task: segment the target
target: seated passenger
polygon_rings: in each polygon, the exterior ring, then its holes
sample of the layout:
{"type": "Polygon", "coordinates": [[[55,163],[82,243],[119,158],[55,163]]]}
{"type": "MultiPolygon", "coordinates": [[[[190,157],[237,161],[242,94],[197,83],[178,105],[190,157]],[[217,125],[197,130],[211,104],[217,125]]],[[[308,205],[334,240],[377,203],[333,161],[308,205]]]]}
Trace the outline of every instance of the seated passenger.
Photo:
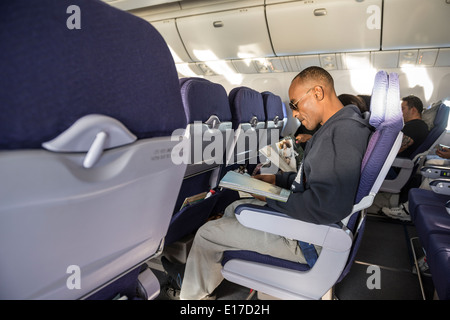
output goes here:
{"type": "Polygon", "coordinates": [[[428,127],[426,123],[422,120],[423,104],[421,100],[417,97],[410,94],[409,96],[402,98],[402,102],[401,104],[404,121],[404,126],[402,130],[403,134],[403,138],[401,147],[398,154],[399,157],[409,157],[418,146],[423,143],[428,134],[428,127]]]}
{"type": "MultiPolygon", "coordinates": [[[[342,94],[338,96],[338,98],[344,106],[351,105],[349,104],[355,105],[359,108],[362,114],[369,111],[369,109],[364,99],[359,96],[348,94],[342,94]]],[[[312,130],[307,130],[302,124],[297,130],[294,135],[295,136],[296,144],[298,144],[304,149],[308,140],[312,138],[312,136],[320,127],[320,125],[316,128],[312,130]]]]}
{"type": "MultiPolygon", "coordinates": [[[[420,146],[426,138],[428,134],[428,125],[422,120],[423,104],[421,100],[417,97],[410,94],[409,96],[402,98],[401,106],[404,120],[404,126],[402,130],[403,134],[402,144],[398,153],[398,157],[408,158],[414,152],[416,148],[420,146]]],[[[392,180],[396,178],[400,169],[399,168],[391,167],[386,177],[387,180],[392,180]]]]}
{"type": "Polygon", "coordinates": [[[256,178],[293,190],[293,192],[285,203],[263,198],[238,200],[227,207],[222,218],[208,222],[198,230],[188,257],[180,295],[180,299],[207,299],[222,281],[221,262],[224,250],[249,250],[300,263],[307,263],[297,241],[242,226],[234,215],[235,208],[241,203],[250,203],[262,206],[266,205],[297,219],[318,224],[326,224],[338,222],[350,213],[353,205],[359,181],[361,164],[371,131],[368,121],[363,119],[357,107],[344,108],[336,95],[332,78],[326,70],[318,67],[311,67],[304,70],[294,78],[289,88],[290,106],[295,117],[302,122],[306,129],[315,129],[318,124],[322,125],[307,145],[302,163],[298,173],[285,173],[274,175],[261,175],[256,178]]]}
{"type": "Polygon", "coordinates": [[[338,97],[344,106],[352,104],[357,106],[360,109],[361,113],[367,112],[370,110],[369,109],[365,101],[362,97],[349,94],[342,94],[338,96],[338,97]]]}

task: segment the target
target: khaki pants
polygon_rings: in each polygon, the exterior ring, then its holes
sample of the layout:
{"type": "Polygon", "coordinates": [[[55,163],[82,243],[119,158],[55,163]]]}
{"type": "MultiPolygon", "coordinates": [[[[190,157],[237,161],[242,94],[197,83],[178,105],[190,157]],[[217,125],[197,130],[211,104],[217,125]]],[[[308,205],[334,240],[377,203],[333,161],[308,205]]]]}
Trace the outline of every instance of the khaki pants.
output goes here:
{"type": "Polygon", "coordinates": [[[221,262],[224,251],[233,250],[248,250],[300,263],[307,263],[298,245],[297,241],[284,238],[280,236],[260,231],[247,228],[241,225],[234,215],[235,208],[239,205],[245,203],[249,203],[263,206],[266,203],[255,199],[243,199],[234,202],[227,207],[222,218],[208,222],[198,230],[188,257],[181,291],[180,298],[185,300],[189,299],[194,300],[201,299],[211,294],[223,279],[221,272],[222,267],[221,262]]]}

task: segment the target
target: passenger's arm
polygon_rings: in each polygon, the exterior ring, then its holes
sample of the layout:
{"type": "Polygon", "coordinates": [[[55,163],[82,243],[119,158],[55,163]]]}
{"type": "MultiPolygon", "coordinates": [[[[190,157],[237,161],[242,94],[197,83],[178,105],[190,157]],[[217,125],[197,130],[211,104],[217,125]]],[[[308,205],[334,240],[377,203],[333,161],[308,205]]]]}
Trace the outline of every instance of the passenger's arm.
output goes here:
{"type": "Polygon", "coordinates": [[[342,220],[351,212],[359,180],[361,163],[367,143],[367,132],[359,130],[352,130],[352,127],[343,125],[337,127],[312,148],[306,157],[303,167],[308,180],[306,189],[301,192],[293,192],[285,203],[267,198],[267,203],[269,207],[297,219],[318,224],[327,224],[342,220]]]}
{"type": "Polygon", "coordinates": [[[403,136],[402,142],[399,152],[400,153],[402,152],[411,146],[414,142],[414,141],[411,137],[404,135],[403,136]]]}

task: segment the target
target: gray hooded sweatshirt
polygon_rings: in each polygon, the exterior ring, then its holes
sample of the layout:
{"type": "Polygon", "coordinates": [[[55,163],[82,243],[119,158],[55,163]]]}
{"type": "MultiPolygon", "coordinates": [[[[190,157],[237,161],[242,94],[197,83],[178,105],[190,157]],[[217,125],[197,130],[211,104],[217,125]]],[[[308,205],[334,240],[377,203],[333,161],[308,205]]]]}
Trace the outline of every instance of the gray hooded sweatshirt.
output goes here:
{"type": "Polygon", "coordinates": [[[267,198],[267,206],[300,220],[317,224],[329,224],[338,222],[350,214],[354,203],[359,181],[362,161],[372,129],[367,119],[364,119],[356,106],[348,105],[337,112],[318,130],[308,142],[306,146],[303,160],[297,173],[289,172],[276,175],[276,184],[293,192],[286,203],[267,198]]]}

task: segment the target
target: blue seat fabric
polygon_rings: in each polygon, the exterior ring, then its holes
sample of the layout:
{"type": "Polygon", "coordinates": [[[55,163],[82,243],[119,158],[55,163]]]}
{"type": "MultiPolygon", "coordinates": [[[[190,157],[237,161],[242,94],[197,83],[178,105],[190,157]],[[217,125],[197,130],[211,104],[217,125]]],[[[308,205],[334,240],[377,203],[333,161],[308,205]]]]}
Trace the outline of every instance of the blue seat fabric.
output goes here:
{"type": "MultiPolygon", "coordinates": [[[[189,234],[197,230],[200,226],[206,222],[209,217],[213,212],[215,205],[221,194],[219,191],[209,198],[181,209],[182,204],[187,197],[210,191],[211,187],[211,171],[206,171],[184,179],[165,240],[166,245],[169,245],[189,234]]],[[[179,79],[179,82],[183,105],[188,124],[193,124],[199,122],[204,123],[212,116],[217,116],[220,122],[231,122],[232,118],[227,94],[223,86],[202,78],[192,77],[179,79]]],[[[190,164],[195,159],[192,154],[190,164]]]]}
{"type": "Polygon", "coordinates": [[[0,149],[10,149],[40,148],[42,143],[53,139],[84,115],[96,113],[113,117],[121,122],[139,138],[155,137],[170,134],[176,129],[187,127],[179,91],[176,68],[168,48],[154,45],[163,41],[161,35],[146,21],[96,0],[83,0],[76,2],[81,11],[81,29],[68,30],[66,22],[70,15],[65,12],[71,3],[67,1],[42,0],[37,8],[26,1],[2,1],[0,11],[0,43],[7,45],[0,52],[2,76],[0,95],[2,106],[0,121],[0,149]],[[14,120],[20,118],[20,125],[14,120]]]}
{"type": "Polygon", "coordinates": [[[409,207],[411,216],[416,228],[420,242],[424,249],[434,285],[439,299],[446,300],[450,300],[450,216],[445,207],[445,203],[450,200],[450,196],[440,194],[436,194],[429,190],[419,189],[411,189],[409,192],[409,207]]]}

